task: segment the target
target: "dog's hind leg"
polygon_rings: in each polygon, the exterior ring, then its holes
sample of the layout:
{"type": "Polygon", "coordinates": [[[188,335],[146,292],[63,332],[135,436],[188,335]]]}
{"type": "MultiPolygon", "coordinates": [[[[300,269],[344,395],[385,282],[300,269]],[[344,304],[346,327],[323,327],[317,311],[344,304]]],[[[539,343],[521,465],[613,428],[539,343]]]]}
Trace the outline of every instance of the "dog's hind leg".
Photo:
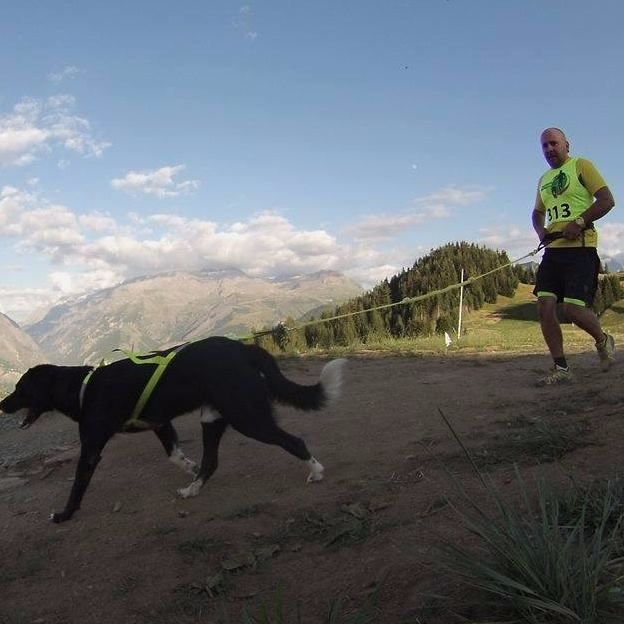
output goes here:
{"type": "Polygon", "coordinates": [[[300,459],[306,462],[310,470],[307,479],[308,483],[320,481],[323,477],[324,467],[316,458],[311,455],[305,443],[302,439],[287,432],[276,425],[274,429],[268,433],[274,438],[263,440],[269,443],[278,445],[291,454],[300,459]]]}
{"type": "Polygon", "coordinates": [[[302,439],[285,431],[272,421],[270,424],[265,422],[262,427],[253,427],[237,428],[240,432],[249,437],[265,443],[279,446],[289,453],[306,462],[310,470],[307,478],[307,482],[314,482],[322,480],[323,476],[324,468],[321,463],[312,456],[305,443],[302,439]]]}
{"type": "Polygon", "coordinates": [[[154,432],[162,444],[171,462],[186,472],[193,475],[197,475],[197,467],[196,463],[185,456],[179,445],[177,433],[172,424],[169,422],[154,430],[154,432]]]}
{"type": "Polygon", "coordinates": [[[209,479],[216,469],[218,464],[218,447],[222,436],[228,424],[222,418],[218,418],[208,423],[202,418],[203,455],[200,469],[195,479],[185,488],[178,489],[178,493],[181,497],[186,498],[196,496],[199,492],[205,481],[209,479]]]}

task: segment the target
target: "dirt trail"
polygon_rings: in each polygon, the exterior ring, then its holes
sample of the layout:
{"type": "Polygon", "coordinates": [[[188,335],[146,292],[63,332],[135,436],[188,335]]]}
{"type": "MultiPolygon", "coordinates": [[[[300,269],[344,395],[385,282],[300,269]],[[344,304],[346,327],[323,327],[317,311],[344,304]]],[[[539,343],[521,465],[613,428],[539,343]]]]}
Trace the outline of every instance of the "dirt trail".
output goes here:
{"type": "MultiPolygon", "coordinates": [[[[546,356],[360,357],[349,359],[344,396],[327,412],[309,414],[278,408],[285,429],[304,437],[313,453],[327,468],[324,482],[306,485],[306,467],[282,451],[228,432],[222,442],[218,471],[196,499],[180,500],[175,489],[187,484],[187,476],[168,462],[153,434],[119,435],[109,443],[80,510],[72,521],[57,526],[47,522],[48,514],[64,505],[75,465],[77,430],[73,423],[58,416],[40,420],[28,431],[0,428],[0,480],[19,479],[0,491],[0,623],[132,623],[217,622],[224,611],[237,623],[243,604],[270,598],[278,587],[289,609],[299,602],[304,624],[322,623],[329,601],[340,596],[348,612],[375,593],[383,624],[450,623],[449,610],[469,609],[470,594],[437,571],[435,545],[443,538],[461,541],[468,538],[443,497],[455,495],[449,471],[475,495],[481,495],[473,473],[437,412],[443,409],[476,459],[508,497],[517,495],[512,463],[518,462],[525,477],[564,481],[569,473],[581,481],[609,475],[623,468],[624,437],[622,367],[617,363],[609,373],[600,372],[593,352],[571,356],[578,382],[561,388],[535,388],[533,382],[548,364],[546,356]],[[553,449],[538,436],[544,425],[559,432],[566,445],[558,462],[552,462],[553,449]],[[431,593],[447,596],[445,600],[427,597],[431,593]]],[[[324,362],[316,359],[283,360],[285,374],[300,382],[315,382],[324,362]]],[[[196,459],[200,454],[199,423],[187,417],[176,421],[185,452],[196,459]]]]}

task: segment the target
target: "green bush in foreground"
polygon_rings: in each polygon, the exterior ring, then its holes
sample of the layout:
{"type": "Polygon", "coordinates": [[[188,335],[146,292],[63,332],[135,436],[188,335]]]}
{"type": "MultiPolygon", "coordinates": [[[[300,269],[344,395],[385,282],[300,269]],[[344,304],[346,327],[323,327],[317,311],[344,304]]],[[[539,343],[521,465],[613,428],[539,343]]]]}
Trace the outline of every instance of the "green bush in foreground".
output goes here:
{"type": "Polygon", "coordinates": [[[582,491],[576,488],[562,496],[543,483],[538,484],[536,501],[532,504],[525,484],[520,479],[523,508],[503,500],[493,486],[486,485],[493,509],[489,511],[464,493],[461,497],[462,504],[454,507],[468,531],[478,538],[478,548],[474,550],[447,543],[442,546],[446,567],[461,577],[469,584],[488,593],[514,618],[513,622],[528,622],[532,624],[562,624],[576,622],[587,624],[603,624],[621,622],[621,614],[624,607],[624,560],[622,556],[624,515],[621,481],[614,481],[582,491]]]}

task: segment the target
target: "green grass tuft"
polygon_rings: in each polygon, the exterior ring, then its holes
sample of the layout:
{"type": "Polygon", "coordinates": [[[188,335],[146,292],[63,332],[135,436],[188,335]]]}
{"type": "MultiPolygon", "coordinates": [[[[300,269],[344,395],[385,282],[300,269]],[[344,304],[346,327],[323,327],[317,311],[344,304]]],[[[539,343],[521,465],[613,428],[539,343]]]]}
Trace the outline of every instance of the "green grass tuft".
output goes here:
{"type": "Polygon", "coordinates": [[[620,615],[624,606],[624,558],[622,554],[624,519],[624,488],[619,481],[583,489],[573,486],[572,490],[562,494],[542,482],[538,484],[536,493],[533,497],[516,469],[523,504],[505,501],[493,484],[484,478],[450,423],[441,411],[443,418],[471,462],[485,489],[489,503],[489,508],[466,492],[458,481],[459,499],[451,504],[464,526],[476,540],[476,546],[470,547],[447,542],[440,546],[445,568],[491,598],[493,611],[502,611],[513,622],[527,622],[531,624],[609,624],[621,621],[620,615]]]}

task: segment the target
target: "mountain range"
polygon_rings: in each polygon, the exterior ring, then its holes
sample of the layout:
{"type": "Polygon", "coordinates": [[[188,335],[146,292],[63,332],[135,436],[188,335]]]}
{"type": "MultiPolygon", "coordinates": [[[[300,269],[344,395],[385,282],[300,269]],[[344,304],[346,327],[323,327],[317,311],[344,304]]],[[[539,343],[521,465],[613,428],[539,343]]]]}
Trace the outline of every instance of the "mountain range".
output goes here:
{"type": "Polygon", "coordinates": [[[8,385],[14,383],[22,372],[31,366],[47,361],[47,358],[35,341],[10,318],[0,312],[0,385],[8,385]]]}
{"type": "Polygon", "coordinates": [[[211,335],[245,336],[256,330],[273,325],[287,317],[298,318],[313,308],[337,304],[360,294],[363,288],[338,272],[324,271],[302,276],[271,279],[255,278],[235,269],[212,271],[164,273],[130,280],[116,286],[62,302],[51,308],[41,320],[24,328],[48,356],[49,361],[60,364],[96,363],[117,347],[144,352],[211,335]]]}

